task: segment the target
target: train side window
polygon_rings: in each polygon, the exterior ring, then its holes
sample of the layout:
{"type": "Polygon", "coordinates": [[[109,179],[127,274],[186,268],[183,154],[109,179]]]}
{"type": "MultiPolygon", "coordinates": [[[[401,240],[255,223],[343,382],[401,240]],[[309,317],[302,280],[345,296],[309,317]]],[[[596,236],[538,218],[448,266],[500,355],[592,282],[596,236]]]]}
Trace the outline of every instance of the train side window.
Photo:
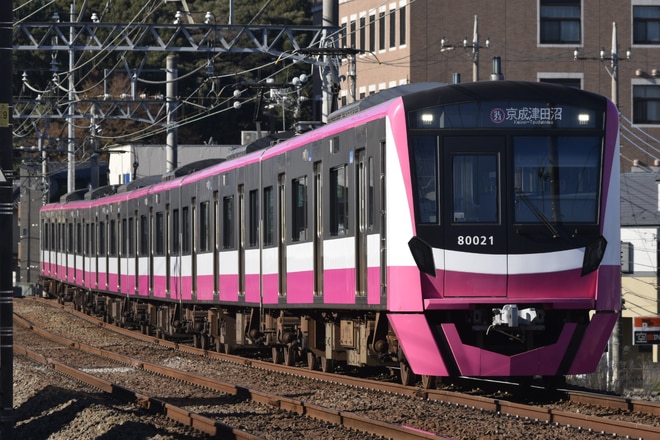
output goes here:
{"type": "Polygon", "coordinates": [[[436,137],[428,136],[419,136],[413,138],[413,144],[412,148],[413,152],[418,218],[421,223],[428,223],[437,224],[439,220],[438,211],[438,182],[437,141],[436,137]]]}
{"type": "Polygon", "coordinates": [[[155,254],[161,256],[165,254],[165,240],[166,234],[164,216],[164,212],[157,212],[155,218],[155,254]]]}
{"type": "Polygon", "coordinates": [[[97,247],[96,244],[96,227],[92,224],[90,224],[89,247],[90,245],[89,251],[89,255],[91,256],[95,256],[97,247]]]}
{"type": "Polygon", "coordinates": [[[41,249],[44,250],[48,249],[49,243],[49,230],[48,226],[46,222],[42,220],[41,225],[41,231],[43,231],[42,236],[41,243],[41,249]]]}
{"type": "Polygon", "coordinates": [[[55,224],[54,222],[50,224],[51,231],[50,240],[50,249],[52,250],[56,250],[56,222],[55,224]]]}
{"type": "Polygon", "coordinates": [[[230,249],[234,247],[234,227],[233,223],[234,213],[234,198],[233,196],[223,197],[223,241],[222,245],[223,249],[230,249]]]}
{"type": "Polygon", "coordinates": [[[117,255],[117,227],[115,219],[110,221],[109,242],[109,253],[112,257],[117,255]]]}
{"type": "Polygon", "coordinates": [[[172,214],[171,245],[171,253],[178,253],[180,250],[180,241],[179,230],[180,226],[179,209],[173,209],[172,214]]]}
{"type": "Polygon", "coordinates": [[[76,225],[76,253],[81,256],[83,249],[82,226],[82,222],[77,222],[76,225]]]}
{"type": "Polygon", "coordinates": [[[120,256],[128,256],[128,247],[127,247],[129,239],[128,232],[128,221],[125,217],[121,222],[120,252],[120,256]]]}
{"type": "Polygon", "coordinates": [[[258,203],[258,194],[257,190],[250,190],[248,198],[249,207],[248,228],[248,240],[249,246],[254,247],[258,245],[258,224],[259,220],[258,203]]]}
{"type": "Polygon", "coordinates": [[[296,242],[306,240],[307,238],[307,186],[306,177],[304,176],[293,180],[292,181],[292,241],[296,242]]]}
{"type": "Polygon", "coordinates": [[[149,248],[149,223],[147,215],[140,215],[139,236],[140,236],[139,243],[139,252],[140,256],[147,256],[149,248]]]}
{"type": "Polygon", "coordinates": [[[128,228],[128,254],[131,258],[135,256],[135,239],[136,237],[135,232],[135,228],[136,222],[135,218],[131,218],[129,219],[128,228]]]}
{"type": "Polygon", "coordinates": [[[264,238],[263,236],[264,246],[269,246],[274,244],[274,231],[275,219],[274,194],[273,187],[271,186],[265,188],[263,194],[263,220],[264,238]]]}
{"type": "Polygon", "coordinates": [[[369,230],[373,230],[375,213],[374,212],[375,187],[374,178],[373,156],[368,158],[367,171],[368,175],[367,177],[368,181],[367,208],[367,221],[369,230]]]}
{"type": "Polygon", "coordinates": [[[348,199],[348,186],[346,166],[342,166],[330,169],[330,214],[330,236],[337,236],[345,235],[348,231],[349,224],[348,199]]]}
{"type": "Polygon", "coordinates": [[[192,233],[190,221],[190,211],[189,207],[182,207],[182,250],[183,254],[190,254],[191,250],[191,237],[192,233]]]}
{"type": "Polygon", "coordinates": [[[84,252],[87,257],[91,254],[91,241],[90,243],[91,237],[91,227],[89,223],[86,223],[85,226],[85,248],[84,252]]]}
{"type": "Polygon", "coordinates": [[[104,221],[100,221],[98,229],[99,229],[98,238],[99,236],[99,255],[104,256],[105,256],[106,252],[106,242],[107,244],[106,235],[106,224],[104,221]]]}
{"type": "Polygon", "coordinates": [[[74,245],[73,240],[74,242],[73,228],[73,224],[68,222],[67,227],[67,243],[66,252],[71,254],[74,250],[74,245]]]}
{"type": "Polygon", "coordinates": [[[205,252],[209,251],[210,247],[210,232],[209,227],[210,223],[210,219],[209,202],[204,202],[200,204],[199,213],[199,248],[200,252],[205,252]]]}

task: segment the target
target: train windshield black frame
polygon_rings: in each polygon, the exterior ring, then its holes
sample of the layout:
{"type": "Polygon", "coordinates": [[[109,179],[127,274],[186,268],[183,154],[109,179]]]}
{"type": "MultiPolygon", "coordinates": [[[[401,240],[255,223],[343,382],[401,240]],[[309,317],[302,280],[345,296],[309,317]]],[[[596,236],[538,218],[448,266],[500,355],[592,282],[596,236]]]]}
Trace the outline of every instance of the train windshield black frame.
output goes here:
{"type": "Polygon", "coordinates": [[[513,136],[514,202],[514,223],[519,224],[541,223],[546,224],[569,223],[594,224],[598,222],[601,177],[602,147],[602,138],[595,136],[513,136]]]}

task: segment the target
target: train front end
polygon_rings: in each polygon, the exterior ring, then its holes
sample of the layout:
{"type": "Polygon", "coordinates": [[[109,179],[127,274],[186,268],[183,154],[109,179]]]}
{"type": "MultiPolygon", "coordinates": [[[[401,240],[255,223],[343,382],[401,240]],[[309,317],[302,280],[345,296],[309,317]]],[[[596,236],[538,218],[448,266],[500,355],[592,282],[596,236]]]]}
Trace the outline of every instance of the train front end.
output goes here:
{"type": "Polygon", "coordinates": [[[618,111],[605,97],[574,89],[546,84],[502,81],[446,86],[404,100],[406,137],[391,143],[397,145],[388,158],[388,166],[403,169],[400,181],[388,176],[388,206],[391,213],[395,195],[402,195],[410,208],[409,220],[401,213],[390,215],[388,225],[410,223],[410,235],[388,243],[388,318],[402,349],[402,359],[416,374],[432,376],[553,376],[594,372],[620,313],[620,255],[618,111]]]}

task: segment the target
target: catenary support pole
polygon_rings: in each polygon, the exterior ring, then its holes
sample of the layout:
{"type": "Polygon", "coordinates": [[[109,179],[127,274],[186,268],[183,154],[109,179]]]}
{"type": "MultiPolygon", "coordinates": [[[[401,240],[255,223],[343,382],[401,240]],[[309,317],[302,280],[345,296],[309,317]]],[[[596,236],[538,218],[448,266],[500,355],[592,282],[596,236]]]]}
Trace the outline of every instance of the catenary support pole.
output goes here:
{"type": "Polygon", "coordinates": [[[13,438],[13,294],[12,272],[13,214],[12,191],[13,170],[12,157],[11,99],[12,79],[12,18],[13,0],[2,0],[0,4],[0,61],[4,67],[0,71],[0,230],[4,231],[3,238],[0,242],[0,297],[0,439],[8,440],[13,438]]]}

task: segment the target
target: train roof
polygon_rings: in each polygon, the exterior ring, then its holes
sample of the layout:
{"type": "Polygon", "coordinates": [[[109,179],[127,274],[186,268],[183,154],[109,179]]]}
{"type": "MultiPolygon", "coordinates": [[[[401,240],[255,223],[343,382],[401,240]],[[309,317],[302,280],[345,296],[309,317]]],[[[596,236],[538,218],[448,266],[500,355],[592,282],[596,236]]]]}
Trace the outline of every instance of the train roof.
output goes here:
{"type": "Polygon", "coordinates": [[[417,93],[424,93],[439,87],[447,86],[447,83],[433,82],[424,82],[422,83],[415,83],[407,84],[380,91],[356,102],[345,106],[329,115],[328,122],[333,122],[365,110],[366,109],[386,102],[399,97],[417,93]]]}

